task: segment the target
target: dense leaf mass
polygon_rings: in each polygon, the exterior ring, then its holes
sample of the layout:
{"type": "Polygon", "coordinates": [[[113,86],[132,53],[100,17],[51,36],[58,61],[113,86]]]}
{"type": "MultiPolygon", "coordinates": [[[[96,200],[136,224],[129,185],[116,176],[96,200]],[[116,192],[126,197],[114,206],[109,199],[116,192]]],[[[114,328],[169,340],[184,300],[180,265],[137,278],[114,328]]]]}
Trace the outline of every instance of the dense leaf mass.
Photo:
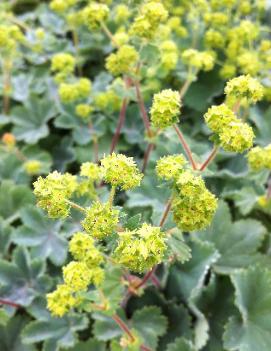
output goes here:
{"type": "Polygon", "coordinates": [[[271,37],[270,33],[271,1],[264,0],[0,0],[0,351],[271,351],[271,122],[271,79],[271,37]]]}

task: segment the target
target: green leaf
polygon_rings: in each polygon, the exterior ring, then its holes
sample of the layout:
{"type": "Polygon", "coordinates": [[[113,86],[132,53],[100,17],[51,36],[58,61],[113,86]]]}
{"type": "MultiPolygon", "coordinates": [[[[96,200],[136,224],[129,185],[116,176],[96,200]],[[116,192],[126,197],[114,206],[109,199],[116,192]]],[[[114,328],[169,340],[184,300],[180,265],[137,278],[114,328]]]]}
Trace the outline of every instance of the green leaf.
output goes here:
{"type": "Polygon", "coordinates": [[[61,222],[48,219],[43,211],[33,206],[28,206],[22,210],[21,216],[23,224],[16,229],[12,236],[12,241],[18,245],[22,245],[32,247],[32,252],[34,257],[40,257],[44,259],[50,258],[51,262],[58,266],[63,264],[67,256],[68,246],[67,240],[60,234],[61,222]]]}
{"type": "Polygon", "coordinates": [[[257,202],[258,200],[258,196],[259,196],[252,187],[243,187],[241,190],[235,191],[226,195],[227,198],[230,198],[234,200],[236,205],[239,209],[239,210],[242,215],[246,215],[249,214],[257,202]]]}
{"type": "Polygon", "coordinates": [[[219,202],[219,207],[209,228],[204,231],[197,234],[196,235],[198,239],[213,243],[220,254],[220,257],[214,267],[217,272],[225,274],[231,273],[233,271],[238,268],[246,267],[260,260],[264,260],[264,256],[257,252],[258,248],[259,248],[266,233],[266,230],[262,224],[256,220],[252,219],[240,220],[236,222],[232,222],[230,213],[227,204],[223,202],[219,202]]]}
{"type": "Polygon", "coordinates": [[[87,341],[83,341],[76,344],[74,347],[70,348],[69,347],[69,351],[105,351],[106,349],[106,344],[103,342],[96,340],[93,338],[92,338],[87,341]]]}
{"type": "Polygon", "coordinates": [[[112,318],[101,313],[95,313],[91,316],[94,318],[95,322],[94,321],[93,331],[95,338],[99,340],[100,341],[107,341],[115,338],[122,335],[122,331],[118,325],[112,318]]]}
{"type": "Polygon", "coordinates": [[[167,240],[168,250],[168,254],[171,259],[174,258],[178,261],[182,263],[186,262],[187,261],[191,258],[191,252],[190,248],[186,244],[183,237],[182,233],[179,231],[175,231],[177,232],[171,232],[171,233],[167,240]]]}
{"type": "Polygon", "coordinates": [[[170,299],[176,297],[181,300],[183,299],[187,300],[194,296],[196,296],[203,286],[205,277],[209,269],[218,259],[219,255],[215,248],[212,244],[201,242],[196,240],[191,242],[190,249],[191,247],[191,254],[192,258],[187,262],[183,264],[178,263],[171,267],[168,279],[167,288],[167,295],[170,299]]]}
{"type": "Polygon", "coordinates": [[[8,225],[6,225],[1,217],[0,218],[0,257],[2,257],[6,255],[9,249],[9,247],[11,243],[11,238],[12,228],[8,225]]]}
{"type": "Polygon", "coordinates": [[[158,342],[158,337],[162,336],[166,332],[167,326],[167,321],[166,317],[161,314],[161,308],[154,306],[147,306],[135,312],[132,317],[133,326],[143,339],[145,345],[151,348],[156,349],[158,342]]]}
{"type": "Polygon", "coordinates": [[[0,326],[6,326],[6,325],[8,322],[10,317],[7,313],[3,308],[0,308],[0,326]]]}
{"type": "Polygon", "coordinates": [[[261,146],[265,146],[269,144],[271,139],[271,128],[270,123],[271,109],[270,107],[263,113],[261,109],[257,106],[256,106],[250,109],[249,117],[251,121],[252,120],[256,126],[256,140],[261,146]]]}
{"type": "Polygon", "coordinates": [[[3,351],[35,351],[37,350],[35,346],[33,345],[24,345],[22,342],[22,330],[25,325],[29,320],[29,319],[23,316],[16,316],[12,318],[11,318],[8,323],[5,327],[1,326],[0,327],[0,350],[3,351]]]}
{"type": "Polygon", "coordinates": [[[224,344],[226,349],[232,351],[269,351],[271,343],[271,271],[260,267],[259,265],[245,270],[241,270],[231,275],[231,279],[235,289],[235,304],[239,311],[240,315],[238,316],[232,316],[227,324],[224,336],[224,344]]]}
{"type": "Polygon", "coordinates": [[[10,181],[3,181],[0,186],[0,215],[5,219],[6,223],[11,223],[19,217],[21,209],[28,204],[34,203],[34,196],[31,191],[27,186],[21,185],[16,185],[10,181]]]}
{"type": "Polygon", "coordinates": [[[76,332],[86,329],[88,325],[88,321],[86,317],[81,315],[73,314],[73,315],[62,317],[64,318],[51,318],[46,321],[34,321],[29,323],[24,329],[22,333],[22,339],[25,344],[31,344],[43,341],[45,341],[56,344],[57,350],[61,347],[68,348],[74,346],[76,339],[76,332]]]}
{"type": "Polygon", "coordinates": [[[138,228],[140,224],[142,217],[141,213],[137,214],[128,219],[124,226],[126,229],[130,230],[134,230],[138,228]]]}
{"type": "Polygon", "coordinates": [[[34,144],[41,139],[46,137],[49,133],[49,129],[47,123],[50,119],[54,117],[56,113],[55,106],[52,102],[45,99],[46,98],[41,99],[33,95],[25,102],[24,106],[14,107],[11,112],[11,119],[15,126],[13,130],[13,134],[15,135],[18,140],[22,140],[29,144],[34,144]]]}
{"type": "Polygon", "coordinates": [[[235,312],[235,308],[233,304],[234,296],[234,291],[230,279],[226,276],[218,276],[213,273],[207,286],[203,288],[201,294],[196,298],[195,303],[202,312],[206,317],[208,321],[209,327],[209,331],[210,337],[207,344],[204,348],[204,351],[215,351],[223,349],[222,338],[224,331],[224,327],[227,321],[231,314],[235,312]]]}
{"type": "Polygon", "coordinates": [[[224,85],[222,81],[218,77],[218,72],[214,70],[213,71],[200,74],[200,79],[192,84],[184,98],[184,104],[197,111],[201,112],[206,110],[208,106],[212,101],[213,98],[221,94],[224,85]],[[208,89],[205,89],[207,85],[208,89]]]}
{"type": "Polygon", "coordinates": [[[167,347],[166,351],[196,351],[196,349],[191,342],[187,340],[184,338],[178,338],[172,343],[170,343],[167,347]]]}
{"type": "Polygon", "coordinates": [[[44,262],[40,259],[31,259],[31,258],[27,250],[23,247],[18,247],[14,250],[12,262],[8,262],[0,259],[0,294],[1,298],[11,301],[23,306],[29,306],[36,297],[45,294],[51,287],[51,280],[45,273],[45,267],[44,262]]]}

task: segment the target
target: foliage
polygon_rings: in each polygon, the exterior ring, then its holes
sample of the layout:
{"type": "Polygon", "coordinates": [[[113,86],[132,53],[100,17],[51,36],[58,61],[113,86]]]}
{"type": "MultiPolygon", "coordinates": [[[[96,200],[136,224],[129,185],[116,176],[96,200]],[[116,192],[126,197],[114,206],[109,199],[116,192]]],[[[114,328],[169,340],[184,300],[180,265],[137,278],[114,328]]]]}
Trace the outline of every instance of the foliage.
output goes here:
{"type": "Polygon", "coordinates": [[[107,351],[269,351],[271,343],[271,225],[271,133],[270,120],[271,80],[270,0],[210,0],[120,1],[52,0],[48,1],[2,0],[0,6],[0,328],[0,351],[107,351]]]}

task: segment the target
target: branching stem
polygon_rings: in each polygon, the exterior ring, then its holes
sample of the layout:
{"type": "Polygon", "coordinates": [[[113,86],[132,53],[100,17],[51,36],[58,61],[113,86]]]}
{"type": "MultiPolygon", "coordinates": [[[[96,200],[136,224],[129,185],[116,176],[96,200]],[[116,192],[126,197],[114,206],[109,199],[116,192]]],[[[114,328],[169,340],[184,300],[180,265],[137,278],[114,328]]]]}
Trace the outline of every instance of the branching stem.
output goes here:
{"type": "Polygon", "coordinates": [[[190,148],[185,140],[185,139],[181,131],[177,125],[178,124],[174,124],[174,126],[173,126],[177,134],[182,145],[189,160],[193,169],[193,170],[197,170],[197,166],[193,158],[192,152],[191,152],[190,148]]]}

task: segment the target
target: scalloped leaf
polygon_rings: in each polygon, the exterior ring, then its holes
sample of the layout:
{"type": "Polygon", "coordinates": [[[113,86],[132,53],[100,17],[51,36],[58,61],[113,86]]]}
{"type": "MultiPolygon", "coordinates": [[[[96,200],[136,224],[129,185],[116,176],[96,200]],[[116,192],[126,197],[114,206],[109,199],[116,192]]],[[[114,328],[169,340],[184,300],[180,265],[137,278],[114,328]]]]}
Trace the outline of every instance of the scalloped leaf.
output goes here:
{"type": "Polygon", "coordinates": [[[224,202],[220,201],[218,209],[210,226],[204,231],[194,234],[198,239],[213,243],[220,254],[220,257],[214,266],[215,270],[219,273],[228,274],[238,268],[246,267],[257,262],[268,262],[268,258],[257,252],[266,233],[266,229],[259,221],[252,219],[248,219],[232,222],[228,205],[224,202]]]}
{"type": "Polygon", "coordinates": [[[29,99],[24,103],[24,106],[18,106],[12,109],[11,114],[11,119],[14,124],[13,133],[16,136],[17,140],[22,140],[29,144],[33,144],[37,143],[40,139],[45,138],[49,133],[49,129],[47,123],[52,118],[56,115],[56,109],[54,104],[53,104],[45,98],[42,99],[32,94],[29,99]]]}
{"type": "Polygon", "coordinates": [[[186,338],[178,338],[172,343],[170,343],[167,347],[166,351],[196,351],[196,349],[190,341],[185,339],[186,338]]]}
{"type": "Polygon", "coordinates": [[[158,342],[159,337],[165,334],[167,327],[167,320],[165,316],[161,314],[161,309],[156,306],[146,306],[139,310],[138,310],[133,314],[132,319],[133,326],[143,339],[145,345],[151,348],[156,349],[158,342]]]}
{"type": "Polygon", "coordinates": [[[245,270],[241,270],[231,275],[231,279],[235,289],[235,304],[239,311],[239,316],[232,316],[229,320],[224,335],[224,345],[227,350],[235,351],[269,351],[271,343],[271,270],[266,269],[256,266],[245,270]]]}
{"type": "Polygon", "coordinates": [[[51,318],[47,320],[30,322],[24,329],[22,333],[22,339],[25,344],[32,344],[44,341],[48,344],[44,346],[44,349],[50,349],[59,350],[61,347],[66,348],[73,347],[77,339],[76,332],[86,329],[88,325],[88,320],[85,316],[76,314],[72,314],[61,318],[51,318]]]}
{"type": "Polygon", "coordinates": [[[52,263],[58,266],[63,264],[66,258],[68,249],[68,242],[60,233],[60,229],[62,225],[62,221],[56,221],[48,219],[45,215],[43,211],[33,206],[28,206],[22,210],[21,216],[23,224],[22,226],[17,227],[12,236],[12,241],[18,245],[32,247],[32,252],[34,257],[40,257],[43,259],[49,258],[52,263]]]}

